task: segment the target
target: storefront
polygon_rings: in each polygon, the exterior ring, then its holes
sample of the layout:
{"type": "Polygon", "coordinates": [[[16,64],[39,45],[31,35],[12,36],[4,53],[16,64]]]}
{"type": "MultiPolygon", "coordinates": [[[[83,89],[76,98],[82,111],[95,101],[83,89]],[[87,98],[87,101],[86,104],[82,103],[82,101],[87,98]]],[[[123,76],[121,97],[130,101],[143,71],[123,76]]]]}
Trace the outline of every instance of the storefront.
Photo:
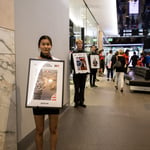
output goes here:
{"type": "Polygon", "coordinates": [[[97,21],[95,19],[86,5],[86,4],[83,0],[77,1],[70,0],[70,8],[69,12],[70,24],[70,49],[71,51],[75,49],[75,40],[80,39],[82,39],[84,42],[84,47],[86,51],[89,51],[91,45],[95,45],[98,46],[98,36],[99,30],[97,21]]]}

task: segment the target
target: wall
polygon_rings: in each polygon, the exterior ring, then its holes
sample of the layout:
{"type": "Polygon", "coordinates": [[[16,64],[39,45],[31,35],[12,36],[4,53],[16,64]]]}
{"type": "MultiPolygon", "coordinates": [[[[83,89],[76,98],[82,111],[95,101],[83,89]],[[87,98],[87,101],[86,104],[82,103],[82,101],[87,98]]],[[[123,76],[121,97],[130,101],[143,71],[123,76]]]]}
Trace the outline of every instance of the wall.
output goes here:
{"type": "Polygon", "coordinates": [[[14,37],[14,1],[12,0],[0,0],[0,150],[10,150],[17,149],[16,140],[16,97],[15,92],[16,94],[15,81],[15,70],[16,72],[15,63],[15,58],[14,37]]]}
{"type": "Polygon", "coordinates": [[[0,27],[3,27],[9,29],[14,30],[14,0],[0,0],[0,19],[1,17],[0,22],[0,27]]]}
{"type": "Polygon", "coordinates": [[[64,92],[65,90],[64,97],[64,104],[69,104],[69,66],[68,62],[69,42],[69,11],[68,0],[61,0],[57,1],[47,0],[32,0],[28,1],[22,0],[15,0],[15,34],[16,56],[16,68],[17,74],[16,72],[17,86],[17,113],[18,135],[18,143],[29,134],[35,127],[32,113],[32,109],[28,108],[25,108],[26,94],[27,81],[28,67],[28,62],[29,58],[37,57],[39,54],[37,43],[40,36],[44,34],[50,35],[53,39],[53,43],[52,54],[56,57],[65,60],[65,81],[64,92]]]}

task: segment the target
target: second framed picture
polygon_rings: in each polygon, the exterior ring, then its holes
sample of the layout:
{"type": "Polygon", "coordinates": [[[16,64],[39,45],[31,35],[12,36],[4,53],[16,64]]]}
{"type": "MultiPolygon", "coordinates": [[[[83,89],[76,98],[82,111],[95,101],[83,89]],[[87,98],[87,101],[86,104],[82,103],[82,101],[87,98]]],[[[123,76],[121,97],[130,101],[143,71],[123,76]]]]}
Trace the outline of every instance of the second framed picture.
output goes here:
{"type": "Polygon", "coordinates": [[[90,65],[91,69],[99,69],[100,68],[100,64],[99,55],[90,55],[90,65]]]}
{"type": "Polygon", "coordinates": [[[81,73],[82,74],[86,73],[90,73],[89,62],[88,63],[88,58],[86,53],[74,53],[72,54],[73,56],[73,60],[75,71],[76,74],[81,73]]]}

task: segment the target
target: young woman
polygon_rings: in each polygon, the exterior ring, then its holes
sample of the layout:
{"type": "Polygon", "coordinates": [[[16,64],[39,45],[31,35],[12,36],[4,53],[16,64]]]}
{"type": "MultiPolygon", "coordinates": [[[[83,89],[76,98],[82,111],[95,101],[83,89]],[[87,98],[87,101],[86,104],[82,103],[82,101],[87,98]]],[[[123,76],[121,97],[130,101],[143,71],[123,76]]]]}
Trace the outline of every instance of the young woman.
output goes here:
{"type": "Polygon", "coordinates": [[[116,72],[115,85],[116,91],[118,88],[118,84],[120,84],[120,91],[123,92],[124,82],[124,78],[125,64],[126,64],[123,50],[119,50],[119,54],[116,56],[116,60],[119,59],[117,60],[121,62],[121,67],[117,68],[116,67],[116,72]]]}
{"type": "MultiPolygon", "coordinates": [[[[50,139],[50,149],[52,150],[56,150],[57,139],[58,135],[58,125],[59,109],[44,108],[36,107],[38,108],[33,108],[34,120],[35,120],[36,130],[35,136],[36,148],[38,150],[43,150],[43,142],[44,124],[44,118],[47,113],[49,120],[50,139]]],[[[52,41],[50,37],[46,35],[42,35],[44,36],[41,36],[38,43],[38,47],[40,50],[40,59],[54,59],[51,55],[50,50],[51,52],[52,45],[52,41]]]]}

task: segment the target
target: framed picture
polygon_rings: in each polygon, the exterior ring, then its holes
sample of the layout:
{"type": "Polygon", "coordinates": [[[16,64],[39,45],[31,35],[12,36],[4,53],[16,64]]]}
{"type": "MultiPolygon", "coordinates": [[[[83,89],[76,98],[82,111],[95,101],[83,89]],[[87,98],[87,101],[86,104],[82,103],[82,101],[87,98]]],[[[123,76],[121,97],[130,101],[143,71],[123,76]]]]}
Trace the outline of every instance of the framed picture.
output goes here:
{"type": "Polygon", "coordinates": [[[90,73],[89,62],[88,63],[88,58],[86,53],[74,53],[72,54],[73,56],[73,60],[75,71],[76,74],[81,73],[81,74],[86,73],[90,73]]]}
{"type": "Polygon", "coordinates": [[[99,55],[90,55],[90,67],[93,69],[99,69],[100,68],[100,64],[99,55]]]}
{"type": "Polygon", "coordinates": [[[28,81],[27,85],[26,102],[26,107],[44,107],[61,108],[63,104],[63,93],[64,73],[64,61],[58,60],[53,60],[55,61],[50,60],[36,59],[29,59],[29,64],[28,81]]]}

